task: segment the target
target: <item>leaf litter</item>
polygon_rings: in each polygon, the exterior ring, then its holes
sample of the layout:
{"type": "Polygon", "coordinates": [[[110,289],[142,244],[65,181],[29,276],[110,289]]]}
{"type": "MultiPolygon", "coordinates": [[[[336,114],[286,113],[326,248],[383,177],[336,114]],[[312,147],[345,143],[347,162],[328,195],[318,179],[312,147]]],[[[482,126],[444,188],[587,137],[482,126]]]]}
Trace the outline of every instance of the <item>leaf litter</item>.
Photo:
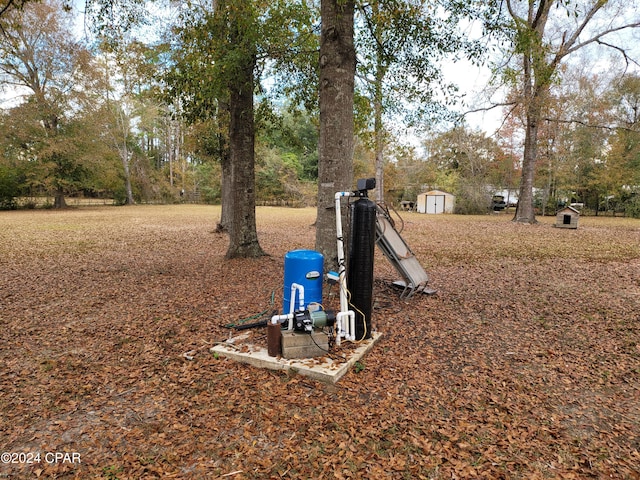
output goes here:
{"type": "MultiPolygon", "coordinates": [[[[549,218],[529,227],[511,223],[505,215],[471,217],[406,214],[403,235],[427,270],[437,294],[402,300],[390,283],[397,278],[391,266],[376,252],[374,326],[385,334],[368,356],[336,385],[326,385],[298,375],[258,369],[211,355],[209,347],[231,335],[225,325],[269,309],[272,296],[280,309],[284,253],[297,248],[314,248],[313,209],[258,208],[258,229],[261,245],[270,255],[256,260],[224,260],[227,237],[213,232],[220,209],[202,206],[138,206],[130,208],[91,208],[66,211],[0,212],[0,442],[5,452],[77,452],[81,463],[0,464],[0,476],[11,478],[176,478],[453,479],[640,478],[640,221],[631,219],[581,218],[577,231],[554,229],[549,218]]],[[[253,343],[264,341],[263,330],[251,331],[253,343]]]]}

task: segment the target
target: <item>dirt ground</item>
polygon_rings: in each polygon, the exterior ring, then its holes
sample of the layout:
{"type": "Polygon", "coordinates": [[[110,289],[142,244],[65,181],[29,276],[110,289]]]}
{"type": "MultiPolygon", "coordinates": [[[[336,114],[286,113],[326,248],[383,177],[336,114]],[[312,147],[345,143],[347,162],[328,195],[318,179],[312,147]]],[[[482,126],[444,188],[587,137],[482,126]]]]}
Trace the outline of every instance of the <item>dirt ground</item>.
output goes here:
{"type": "MultiPolygon", "coordinates": [[[[63,211],[41,210],[0,213],[0,478],[74,478],[141,479],[145,478],[306,479],[540,479],[640,479],[640,220],[583,217],[577,230],[553,228],[554,218],[543,218],[538,225],[517,225],[506,215],[465,217],[404,214],[404,236],[430,275],[436,295],[402,300],[389,283],[399,277],[380,252],[376,253],[373,324],[384,335],[368,356],[336,385],[327,385],[298,375],[262,370],[211,355],[209,348],[233,333],[225,325],[282,305],[283,254],[296,248],[314,248],[314,209],[258,208],[259,241],[269,256],[254,260],[224,260],[227,237],[213,232],[220,208],[193,206],[86,207],[63,211]]],[[[256,342],[264,341],[264,331],[254,331],[256,342]]]]}

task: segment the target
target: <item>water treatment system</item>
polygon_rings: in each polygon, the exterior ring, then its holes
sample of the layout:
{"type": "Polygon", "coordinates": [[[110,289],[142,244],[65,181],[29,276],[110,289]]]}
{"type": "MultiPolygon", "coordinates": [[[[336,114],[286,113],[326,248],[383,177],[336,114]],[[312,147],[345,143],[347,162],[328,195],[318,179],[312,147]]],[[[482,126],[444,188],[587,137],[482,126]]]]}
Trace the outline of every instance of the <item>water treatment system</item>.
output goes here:
{"type": "Polygon", "coordinates": [[[336,231],[338,272],[328,272],[327,280],[339,286],[340,310],[336,312],[322,308],[322,294],[324,258],[321,253],[310,250],[295,250],[285,254],[283,300],[283,313],[272,317],[267,333],[270,355],[277,352],[277,340],[275,336],[279,334],[278,326],[287,331],[313,333],[314,329],[330,328],[330,334],[337,347],[344,341],[358,341],[371,338],[371,319],[373,296],[373,273],[376,232],[376,205],[368,197],[368,191],[375,188],[375,178],[358,180],[356,192],[336,192],[335,197],[336,231]],[[342,199],[356,197],[356,201],[349,203],[350,215],[350,236],[348,260],[348,269],[345,255],[342,216],[342,199]]]}
{"type": "Polygon", "coordinates": [[[342,342],[362,342],[379,337],[379,333],[374,334],[372,324],[374,265],[375,245],[379,246],[383,253],[401,275],[403,279],[393,283],[403,289],[401,297],[408,298],[417,292],[430,293],[436,292],[427,287],[428,276],[396,228],[387,208],[370,201],[368,194],[376,186],[374,178],[357,180],[357,190],[335,192],[335,219],[336,223],[337,271],[324,272],[324,256],[319,252],[312,250],[295,250],[287,252],[284,258],[284,269],[282,311],[274,312],[264,320],[250,324],[232,325],[238,330],[267,326],[267,356],[288,359],[319,357],[329,353],[332,345],[339,347],[342,342]],[[339,309],[329,309],[329,300],[323,302],[323,285],[328,285],[330,294],[325,297],[331,297],[331,288],[338,287],[339,309]],[[343,230],[343,212],[346,203],[350,234],[346,240],[343,230]]]}

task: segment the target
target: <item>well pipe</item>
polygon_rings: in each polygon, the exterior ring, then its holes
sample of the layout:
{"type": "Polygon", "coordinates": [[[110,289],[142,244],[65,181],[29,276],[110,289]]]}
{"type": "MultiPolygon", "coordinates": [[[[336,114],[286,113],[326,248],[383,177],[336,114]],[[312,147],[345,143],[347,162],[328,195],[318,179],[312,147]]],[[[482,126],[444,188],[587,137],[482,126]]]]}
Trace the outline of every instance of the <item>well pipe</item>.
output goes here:
{"type": "Polygon", "coordinates": [[[292,283],[291,287],[290,300],[290,309],[289,314],[294,313],[295,294],[296,290],[299,292],[299,310],[304,310],[304,286],[296,283],[292,283]]]}
{"type": "Polygon", "coordinates": [[[337,249],[337,257],[339,278],[338,282],[340,290],[340,311],[336,317],[336,345],[340,346],[340,339],[342,335],[347,340],[355,340],[355,313],[348,308],[349,304],[347,294],[345,257],[344,252],[344,244],[341,213],[341,201],[342,197],[347,197],[354,196],[354,192],[335,192],[335,199],[336,225],[337,249]],[[342,322],[346,316],[349,322],[342,322]]]}

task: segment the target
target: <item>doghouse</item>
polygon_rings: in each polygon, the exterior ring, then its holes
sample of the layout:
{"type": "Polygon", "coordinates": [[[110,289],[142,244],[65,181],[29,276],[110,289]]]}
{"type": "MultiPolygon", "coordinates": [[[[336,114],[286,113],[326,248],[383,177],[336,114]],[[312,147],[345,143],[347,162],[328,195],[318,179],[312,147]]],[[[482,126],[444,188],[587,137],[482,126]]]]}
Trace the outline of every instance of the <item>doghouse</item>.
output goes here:
{"type": "Polygon", "coordinates": [[[579,211],[572,207],[568,206],[558,211],[556,215],[556,222],[555,227],[562,228],[577,229],[579,216],[579,211]]]}

